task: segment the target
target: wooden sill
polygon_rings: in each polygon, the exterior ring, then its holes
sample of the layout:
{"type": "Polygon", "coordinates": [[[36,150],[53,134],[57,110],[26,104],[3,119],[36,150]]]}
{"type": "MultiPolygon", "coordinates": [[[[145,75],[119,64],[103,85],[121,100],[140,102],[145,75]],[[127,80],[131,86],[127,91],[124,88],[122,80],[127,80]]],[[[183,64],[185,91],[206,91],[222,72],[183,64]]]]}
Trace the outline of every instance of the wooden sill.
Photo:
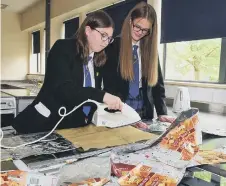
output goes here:
{"type": "Polygon", "coordinates": [[[27,76],[44,76],[46,74],[27,74],[27,76]]]}
{"type": "Polygon", "coordinates": [[[169,85],[182,86],[193,87],[208,88],[222,89],[226,89],[226,84],[220,84],[206,83],[186,82],[182,82],[172,81],[166,80],[164,81],[165,85],[169,85]]]}

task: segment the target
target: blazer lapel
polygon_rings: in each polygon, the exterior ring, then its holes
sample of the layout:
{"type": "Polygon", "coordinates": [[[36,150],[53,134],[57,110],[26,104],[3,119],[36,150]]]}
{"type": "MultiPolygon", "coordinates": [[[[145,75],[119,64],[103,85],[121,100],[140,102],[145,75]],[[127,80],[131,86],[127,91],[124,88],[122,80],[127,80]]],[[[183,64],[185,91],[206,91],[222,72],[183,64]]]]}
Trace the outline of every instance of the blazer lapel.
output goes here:
{"type": "Polygon", "coordinates": [[[83,62],[80,57],[76,55],[74,58],[73,66],[72,75],[75,78],[73,78],[76,83],[77,84],[81,86],[83,86],[84,79],[83,66],[83,62]]]}

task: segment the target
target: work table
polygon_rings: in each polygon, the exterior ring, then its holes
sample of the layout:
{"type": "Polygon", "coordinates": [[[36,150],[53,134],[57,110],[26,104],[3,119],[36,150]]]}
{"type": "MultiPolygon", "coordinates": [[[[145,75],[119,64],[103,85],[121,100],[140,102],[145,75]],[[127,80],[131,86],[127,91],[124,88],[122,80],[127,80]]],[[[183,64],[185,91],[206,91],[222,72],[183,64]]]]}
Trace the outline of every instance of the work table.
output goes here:
{"type": "Polygon", "coordinates": [[[27,106],[31,104],[36,97],[37,95],[37,93],[30,91],[32,90],[26,89],[1,89],[1,93],[9,95],[15,98],[16,104],[16,115],[23,111],[27,106]]]}
{"type": "MultiPolygon", "coordinates": [[[[214,114],[206,113],[202,113],[202,111],[199,115],[200,124],[204,127],[207,125],[209,126],[210,125],[214,127],[216,126],[219,127],[226,128],[226,117],[214,114]]],[[[187,177],[185,177],[179,185],[180,186],[185,186],[201,185],[201,183],[206,186],[207,182],[206,182],[192,178],[194,172],[199,171],[209,171],[213,173],[215,176],[215,172],[211,170],[215,167],[211,166],[208,166],[206,167],[198,168],[194,168],[188,169],[186,173],[187,177]],[[188,181],[192,183],[188,184],[188,181]],[[190,175],[191,173],[191,177],[187,175],[189,175],[190,175]]],[[[218,148],[222,147],[226,145],[226,137],[222,137],[211,135],[204,134],[203,137],[203,143],[200,147],[202,148],[200,149],[207,149],[209,150],[218,148]]],[[[57,158],[53,153],[54,158],[53,159],[49,159],[41,163],[40,161],[33,163],[33,165],[37,164],[38,165],[43,164],[41,165],[45,165],[49,162],[50,162],[56,166],[58,162],[61,167],[61,162],[57,160],[61,159],[62,158],[57,158]]],[[[57,173],[59,167],[57,168],[52,166],[52,171],[51,168],[47,166],[48,170],[43,170],[43,173],[48,173],[48,171],[52,172],[56,171],[57,173]]],[[[176,115],[172,112],[172,108],[168,108],[169,115],[176,115]]],[[[66,157],[70,159],[71,159],[73,156],[66,157]]],[[[221,171],[220,175],[224,173],[222,172],[221,171]]],[[[38,160],[38,157],[34,157],[37,159],[38,160]]],[[[32,161],[30,159],[31,163],[32,165],[32,161]]]]}
{"type": "MultiPolygon", "coordinates": [[[[53,154],[54,158],[45,160],[45,156],[39,158],[38,156],[32,157],[35,159],[26,159],[28,165],[30,161],[30,166],[34,168],[35,167],[40,166],[44,168],[43,170],[40,170],[40,172],[48,174],[53,174],[51,173],[57,174],[58,172],[59,167],[62,166],[66,159],[73,160],[74,155],[69,155],[69,153],[67,154],[70,156],[64,159],[62,155],[58,154],[57,155],[57,156],[53,154]],[[46,167],[46,166],[49,162],[49,165],[51,161],[51,165],[46,167]],[[65,159],[64,160],[64,161],[61,160],[65,159]]],[[[213,174],[216,178],[216,174],[217,170],[219,172],[219,169],[218,169],[213,166],[208,165],[204,165],[204,166],[189,168],[188,167],[186,175],[183,179],[179,185],[180,186],[186,186],[201,185],[206,186],[207,182],[194,178],[193,177],[194,172],[204,171],[208,171],[213,174]]],[[[208,145],[209,149],[213,149],[217,146],[215,146],[210,145],[215,139],[226,140],[226,138],[221,138],[214,136],[209,136],[209,142],[204,139],[203,142],[205,147],[205,144],[208,145]]],[[[17,160],[13,163],[17,163],[16,166],[20,165],[22,170],[29,170],[29,168],[27,169],[26,165],[19,160],[17,160]]],[[[219,174],[218,172],[217,177],[216,179],[220,179],[219,178],[218,174],[223,176],[226,172],[222,170],[221,169],[219,174]]],[[[210,180],[214,183],[212,184],[207,184],[212,186],[216,186],[214,182],[216,180],[212,180],[214,177],[210,180]]],[[[203,145],[201,145],[202,149],[203,145]]],[[[217,181],[219,184],[219,180],[217,181]]]]}

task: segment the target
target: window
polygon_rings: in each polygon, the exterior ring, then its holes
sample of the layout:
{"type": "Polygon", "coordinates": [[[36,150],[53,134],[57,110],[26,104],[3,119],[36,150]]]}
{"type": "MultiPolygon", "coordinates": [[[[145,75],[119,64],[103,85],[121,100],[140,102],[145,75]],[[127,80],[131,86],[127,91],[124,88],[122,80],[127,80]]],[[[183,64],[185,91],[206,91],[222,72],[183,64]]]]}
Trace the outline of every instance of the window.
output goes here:
{"type": "Polygon", "coordinates": [[[33,32],[32,35],[32,53],[30,65],[30,73],[32,74],[36,74],[41,72],[41,67],[40,69],[41,64],[40,63],[41,59],[40,61],[40,29],[39,31],[33,32]]]}
{"type": "Polygon", "coordinates": [[[171,0],[173,1],[166,0],[162,0],[161,23],[161,43],[167,43],[183,41],[201,40],[203,39],[222,38],[226,37],[226,13],[225,9],[226,5],[226,0],[208,0],[208,2],[205,0],[171,0]]]}
{"type": "Polygon", "coordinates": [[[71,19],[64,22],[65,34],[65,38],[69,38],[73,37],[79,27],[79,17],[77,17],[72,19],[71,19]]]}
{"type": "Polygon", "coordinates": [[[165,79],[168,80],[192,81],[205,82],[219,82],[220,69],[221,59],[221,47],[222,39],[210,39],[206,40],[199,40],[195,41],[177,42],[173,43],[163,44],[163,53],[162,51],[163,57],[162,57],[165,70],[165,79]]]}
{"type": "MultiPolygon", "coordinates": [[[[114,4],[101,9],[103,10],[109,14],[113,21],[115,25],[114,25],[115,27],[113,35],[113,37],[120,35],[120,34],[124,20],[131,9],[137,4],[143,1],[146,2],[148,1],[146,0],[124,0],[124,1],[116,3],[112,3],[114,4]]],[[[89,15],[89,14],[90,13],[86,14],[89,15]]]]}
{"type": "Polygon", "coordinates": [[[103,10],[107,12],[112,18],[115,24],[114,37],[120,34],[121,30],[124,20],[129,12],[134,6],[142,1],[147,2],[147,0],[128,0],[121,2],[105,8],[103,10]]]}
{"type": "Polygon", "coordinates": [[[43,36],[41,45],[42,45],[41,49],[41,53],[43,53],[43,55],[41,55],[41,74],[45,74],[46,66],[46,54],[47,56],[46,52],[45,48],[46,50],[46,31],[44,28],[43,32],[43,36]]]}
{"type": "Polygon", "coordinates": [[[200,1],[192,0],[189,1],[185,0],[173,0],[173,2],[168,0],[162,0],[161,13],[161,42],[165,44],[160,44],[160,50],[159,54],[164,76],[166,80],[186,81],[219,83],[226,83],[226,25],[224,24],[226,20],[226,12],[224,11],[226,4],[226,0],[209,0],[207,4],[205,0],[198,0],[200,1]]]}

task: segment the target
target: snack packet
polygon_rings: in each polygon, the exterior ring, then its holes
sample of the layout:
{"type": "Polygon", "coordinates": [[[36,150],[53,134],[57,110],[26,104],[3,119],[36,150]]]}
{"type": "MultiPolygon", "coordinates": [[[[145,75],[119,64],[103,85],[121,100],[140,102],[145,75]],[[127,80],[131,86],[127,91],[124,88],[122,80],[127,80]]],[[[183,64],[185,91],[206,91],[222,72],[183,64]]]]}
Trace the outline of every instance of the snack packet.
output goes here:
{"type": "Polygon", "coordinates": [[[136,167],[135,165],[131,165],[122,163],[112,163],[112,174],[116,176],[116,177],[120,177],[125,175],[129,173],[128,172],[132,170],[132,169],[136,167]]]}
{"type": "Polygon", "coordinates": [[[196,155],[192,160],[188,167],[190,167],[205,164],[215,164],[226,163],[226,147],[222,147],[224,148],[220,148],[212,150],[199,150],[199,151],[196,155]]]}
{"type": "Polygon", "coordinates": [[[180,182],[183,177],[185,172],[185,168],[183,169],[178,169],[174,167],[165,164],[156,159],[152,156],[152,152],[151,149],[146,149],[144,150],[138,151],[133,153],[125,154],[119,154],[121,155],[116,154],[112,154],[111,156],[112,170],[112,174],[113,176],[117,176],[119,178],[124,177],[127,175],[134,169],[139,165],[143,165],[143,169],[141,171],[141,175],[145,175],[143,174],[149,175],[150,171],[154,174],[159,175],[166,176],[175,180],[177,184],[180,182]],[[143,170],[149,170],[147,169],[151,168],[149,172],[145,173],[143,170]]]}
{"type": "Polygon", "coordinates": [[[173,166],[177,168],[184,168],[189,164],[192,159],[197,153],[199,151],[199,147],[198,146],[201,142],[202,135],[201,131],[199,127],[198,113],[198,109],[191,109],[189,110],[181,113],[181,115],[177,118],[173,124],[161,138],[159,139],[159,143],[151,148],[153,156],[160,161],[166,164],[173,166]]]}
{"type": "Polygon", "coordinates": [[[122,186],[146,186],[165,185],[176,186],[178,181],[166,175],[163,175],[153,172],[152,167],[143,165],[144,164],[139,164],[126,175],[119,178],[118,183],[122,186]]]}
{"type": "Polygon", "coordinates": [[[47,176],[43,174],[39,173],[24,172],[24,171],[17,170],[15,171],[11,171],[3,173],[1,173],[1,182],[0,180],[1,186],[26,186],[30,185],[47,186],[55,186],[57,182],[57,177],[55,176],[47,176]]]}

